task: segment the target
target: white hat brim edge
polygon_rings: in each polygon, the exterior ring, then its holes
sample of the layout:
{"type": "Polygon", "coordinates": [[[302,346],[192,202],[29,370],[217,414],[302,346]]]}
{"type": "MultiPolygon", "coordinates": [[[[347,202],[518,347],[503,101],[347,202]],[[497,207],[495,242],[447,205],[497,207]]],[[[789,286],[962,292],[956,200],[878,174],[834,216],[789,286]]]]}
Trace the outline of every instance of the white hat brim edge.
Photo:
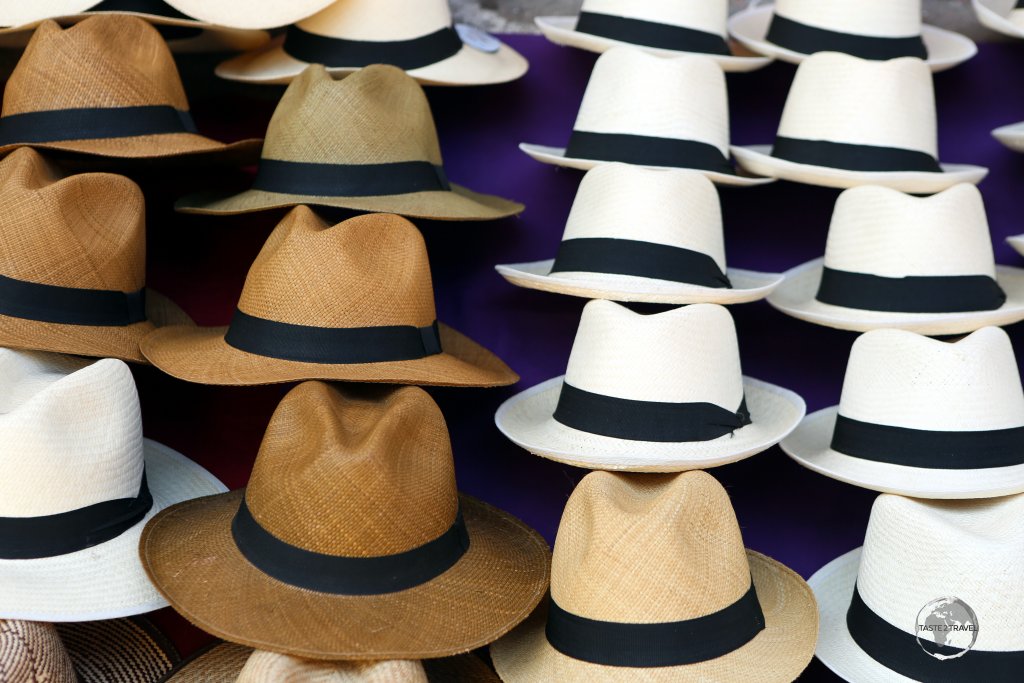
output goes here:
{"type": "Polygon", "coordinates": [[[1024,257],[1024,235],[1014,235],[1006,238],[1006,242],[1012,247],[1020,254],[1024,257]]]}
{"type": "Polygon", "coordinates": [[[993,130],[991,134],[994,138],[1010,150],[1020,153],[1024,153],[1024,121],[1012,124],[1002,126],[993,130]]]}
{"type": "Polygon", "coordinates": [[[259,8],[252,8],[249,3],[202,0],[164,0],[171,6],[185,14],[206,22],[239,29],[268,29],[281,27],[295,23],[316,14],[337,0],[289,0],[285,2],[278,0],[261,0],[259,8]]]}
{"type": "Polygon", "coordinates": [[[976,17],[981,25],[989,29],[1010,37],[1019,39],[1024,38],[1024,30],[1013,23],[1006,17],[1001,15],[987,6],[979,0],[972,0],[972,4],[976,17]]]}

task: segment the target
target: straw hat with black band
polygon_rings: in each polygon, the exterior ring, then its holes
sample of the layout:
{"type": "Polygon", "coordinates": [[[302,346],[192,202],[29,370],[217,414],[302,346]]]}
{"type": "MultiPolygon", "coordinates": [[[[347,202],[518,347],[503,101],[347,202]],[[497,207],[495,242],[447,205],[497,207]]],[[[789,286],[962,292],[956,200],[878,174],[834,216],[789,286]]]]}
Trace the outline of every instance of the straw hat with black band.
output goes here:
{"type": "Polygon", "coordinates": [[[1024,38],[1024,3],[1019,0],[972,0],[972,6],[976,16],[980,23],[987,28],[1013,38],[1024,38]]]}

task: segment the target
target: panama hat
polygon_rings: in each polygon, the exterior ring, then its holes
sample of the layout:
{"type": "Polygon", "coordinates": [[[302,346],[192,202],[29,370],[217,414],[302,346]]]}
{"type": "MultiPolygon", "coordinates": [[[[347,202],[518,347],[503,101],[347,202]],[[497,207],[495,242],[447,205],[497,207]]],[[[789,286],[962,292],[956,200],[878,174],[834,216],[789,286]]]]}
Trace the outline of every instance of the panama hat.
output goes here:
{"type": "Polygon", "coordinates": [[[226,79],[250,83],[288,83],[311,63],[323,64],[332,76],[346,76],[370,64],[390,64],[403,69],[421,83],[435,85],[482,85],[502,83],[518,79],[526,73],[529,64],[519,53],[492,36],[463,24],[453,26],[448,0],[339,0],[320,12],[286,29],[286,33],[266,47],[227,61],[217,67],[216,74],[226,79]]]}
{"type": "Polygon", "coordinates": [[[250,269],[236,310],[229,327],[167,326],[143,340],[142,353],[156,366],[179,379],[206,384],[251,385],[314,379],[454,386],[501,386],[515,383],[519,377],[491,352],[451,328],[437,322],[427,252],[421,233],[412,224],[398,216],[377,214],[356,217],[331,227],[306,207],[296,207],[278,224],[250,269]]]}
{"type": "Polygon", "coordinates": [[[664,472],[715,467],[748,457],[774,446],[795,428],[805,413],[804,401],[792,391],[742,376],[735,327],[727,310],[719,305],[697,304],[651,315],[641,315],[613,302],[598,300],[586,304],[564,377],[556,377],[512,397],[499,407],[494,421],[505,436],[532,453],[575,466],[594,469],[664,472]]]}
{"type": "Polygon", "coordinates": [[[560,682],[600,683],[701,681],[785,683],[795,680],[812,659],[818,620],[812,591],[796,573],[766,556],[744,549],[740,528],[725,489],[705,471],[653,477],[594,471],[583,478],[567,502],[555,541],[550,598],[530,619],[491,646],[492,660],[505,683],[560,682]]]}
{"type": "Polygon", "coordinates": [[[121,617],[154,610],[167,605],[150,583],[137,557],[138,540],[145,521],[170,504],[227,490],[203,468],[163,445],[143,438],[139,402],[132,374],[123,362],[111,359],[91,361],[58,355],[0,349],[0,518],[0,618],[46,621],[83,621],[121,617]]]}
{"type": "Polygon", "coordinates": [[[152,579],[174,608],[195,625],[223,639],[269,651],[320,660],[421,659],[461,654],[489,643],[526,618],[543,596],[549,577],[549,549],[541,537],[516,518],[457,492],[450,442],[442,413],[427,393],[416,387],[343,388],[309,381],[288,392],[271,418],[247,488],[170,508],[147,525],[141,544],[142,559],[152,579]]]}
{"type": "Polygon", "coordinates": [[[546,37],[554,43],[578,48],[593,52],[603,52],[615,46],[632,45],[657,56],[676,56],[682,54],[703,54],[713,58],[725,72],[747,72],[767,66],[772,59],[746,53],[728,42],[726,23],[729,9],[727,0],[715,0],[698,3],[682,3],[663,0],[584,0],[578,16],[539,16],[535,18],[536,25],[546,37]]]}
{"type": "Polygon", "coordinates": [[[824,256],[788,270],[782,284],[767,297],[770,304],[786,314],[813,323],[846,330],[865,331],[877,328],[900,328],[931,335],[963,334],[989,325],[1004,325],[1024,320],[1024,269],[996,265],[982,196],[974,185],[961,184],[929,197],[915,197],[882,187],[864,186],[844,191],[836,202],[824,256]]]}
{"type": "Polygon", "coordinates": [[[921,0],[777,0],[774,4],[754,4],[730,17],[728,24],[729,32],[743,46],[756,53],[798,64],[812,54],[825,51],[845,53],[866,59],[883,60],[904,57],[915,57],[925,60],[932,71],[937,72],[951,68],[973,57],[978,52],[975,43],[964,35],[921,23],[921,0]]]}
{"type": "Polygon", "coordinates": [[[315,14],[334,2],[336,0],[218,0],[214,2],[207,0],[166,0],[168,4],[186,15],[214,24],[236,28],[257,29],[276,28],[292,24],[315,14]]]}
{"type": "Polygon", "coordinates": [[[820,631],[816,655],[826,666],[850,683],[930,681],[986,681],[1008,683],[1019,680],[1024,650],[1024,623],[1020,610],[1020,585],[1024,540],[1024,496],[968,501],[930,501],[882,494],[873,505],[863,546],[832,561],[809,578],[820,609],[820,631]]]}
{"type": "Polygon", "coordinates": [[[1014,38],[1024,38],[1024,5],[1018,0],[972,0],[972,5],[977,18],[982,25],[990,29],[1014,38]]]}
{"type": "Polygon", "coordinates": [[[992,136],[1006,147],[1015,152],[1024,152],[1024,122],[1019,122],[997,128],[992,131],[992,136]]]}
{"type": "Polygon", "coordinates": [[[781,275],[726,268],[722,218],[718,195],[712,182],[699,173],[681,170],[655,170],[618,163],[601,164],[586,173],[576,196],[556,259],[498,266],[497,271],[511,283],[527,288],[591,298],[671,304],[712,303],[739,303],[761,299],[783,280],[781,275]]]}
{"type": "Polygon", "coordinates": [[[656,168],[688,168],[702,172],[717,184],[745,186],[763,184],[773,180],[737,175],[729,160],[729,116],[725,75],[710,57],[690,55],[669,58],[657,57],[632,47],[615,47],[598,57],[587,86],[568,145],[564,148],[522,143],[519,148],[537,161],[586,171],[602,162],[615,161],[656,168]]]}
{"type": "Polygon", "coordinates": [[[940,164],[937,159],[937,128],[932,77],[924,62],[914,57],[875,61],[832,52],[814,54],[799,66],[789,92],[774,145],[765,145],[731,148],[741,168],[749,172],[807,184],[841,188],[873,183],[916,194],[933,194],[960,182],[979,183],[989,172],[984,167],[959,164],[940,164]]]}
{"type": "Polygon", "coordinates": [[[311,65],[291,83],[277,107],[270,122],[259,168],[252,189],[230,196],[192,195],[179,200],[175,208],[186,213],[235,214],[306,204],[374,212],[378,211],[439,220],[491,220],[522,213],[524,205],[494,196],[477,193],[447,181],[430,106],[421,87],[400,69],[383,65],[372,65],[341,81],[335,81],[321,65],[311,65]]]}

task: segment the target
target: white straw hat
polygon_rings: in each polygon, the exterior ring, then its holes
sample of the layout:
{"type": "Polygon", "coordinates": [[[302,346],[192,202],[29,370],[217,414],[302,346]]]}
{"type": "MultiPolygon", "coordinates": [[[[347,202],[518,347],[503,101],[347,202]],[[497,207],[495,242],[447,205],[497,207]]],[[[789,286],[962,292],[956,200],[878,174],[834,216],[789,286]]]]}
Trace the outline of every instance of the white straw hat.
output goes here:
{"type": "Polygon", "coordinates": [[[799,65],[810,54],[826,51],[842,52],[867,59],[881,60],[902,57],[915,57],[924,59],[932,71],[937,72],[952,68],[977,54],[977,46],[966,36],[921,22],[921,0],[776,0],[775,4],[760,4],[756,1],[730,18],[728,23],[729,33],[748,50],[799,65]]]}
{"type": "Polygon", "coordinates": [[[741,168],[753,173],[809,184],[842,188],[865,184],[882,185],[907,192],[927,195],[961,182],[979,183],[989,171],[979,166],[939,163],[935,103],[932,76],[924,62],[916,58],[902,58],[885,61],[866,60],[839,53],[827,52],[811,56],[798,67],[787,98],[775,144],[731,148],[741,168]]]}
{"type": "Polygon", "coordinates": [[[1007,325],[1024,319],[1024,269],[996,265],[982,196],[974,185],[960,184],[931,197],[915,197],[882,187],[864,186],[844,191],[835,205],[824,256],[789,270],[780,286],[768,298],[769,303],[783,313],[814,323],[845,330],[864,331],[879,328],[899,328],[932,335],[962,334],[989,325],[1007,325]]]}
{"type": "Polygon", "coordinates": [[[591,74],[567,148],[560,148],[522,143],[519,148],[536,160],[554,165],[587,170],[602,162],[617,161],[655,168],[688,168],[700,171],[716,183],[743,186],[769,183],[771,179],[737,175],[729,160],[729,117],[726,81],[721,68],[709,57],[692,55],[669,58],[657,57],[632,47],[616,47],[599,56],[591,74]]]}
{"type": "Polygon", "coordinates": [[[266,29],[280,27],[295,23],[320,11],[332,4],[336,0],[164,0],[171,6],[188,15],[207,22],[227,27],[250,29],[266,29]]]}
{"type": "Polygon", "coordinates": [[[138,555],[139,538],[145,522],[166,506],[189,499],[226,491],[225,487],[203,468],[164,446],[143,438],[139,400],[131,373],[124,363],[110,358],[93,362],[60,355],[0,349],[0,582],[0,618],[45,621],[85,621],[113,618],[151,611],[167,605],[147,577],[138,555]]]}
{"type": "Polygon", "coordinates": [[[216,74],[226,79],[250,83],[275,84],[288,83],[311,63],[323,64],[333,77],[343,77],[371,64],[389,64],[402,68],[419,82],[434,85],[481,85],[503,83],[517,79],[526,73],[529,63],[518,53],[497,39],[477,29],[460,24],[454,26],[447,0],[339,0],[320,12],[288,28],[286,34],[260,49],[231,59],[217,66],[216,74]]]}
{"type": "Polygon", "coordinates": [[[1024,496],[971,501],[928,501],[883,494],[874,502],[863,547],[838,557],[808,579],[819,604],[820,626],[816,656],[833,671],[850,683],[930,681],[961,681],[1007,683],[1020,681],[1024,651],[1024,615],[1021,611],[1021,577],[1024,572],[1024,496]]]}
{"type": "Polygon", "coordinates": [[[1014,235],[1016,236],[1011,236],[1006,239],[1007,243],[1011,245],[1019,254],[1024,255],[1024,235],[1014,235]]]}
{"type": "MultiPolygon", "coordinates": [[[[1007,148],[1015,152],[1024,153],[1024,121],[995,128],[992,132],[992,136],[1007,148]]],[[[1024,9],[1021,13],[1024,14],[1024,9]]]]}
{"type": "Polygon", "coordinates": [[[1024,38],[1024,8],[1018,0],[972,0],[972,5],[977,18],[982,25],[990,29],[1014,38],[1024,38]]]}
{"type": "Polygon", "coordinates": [[[509,439],[534,454],[579,467],[595,469],[666,472],[713,467],[746,458],[774,446],[797,426],[805,411],[804,401],[792,391],[742,376],[735,326],[726,308],[711,304],[697,304],[646,316],[609,301],[594,300],[585,306],[564,377],[553,378],[510,398],[497,409],[495,424],[509,439]]]}
{"type": "Polygon", "coordinates": [[[747,72],[767,66],[773,59],[751,54],[729,42],[726,25],[729,8],[728,0],[707,0],[703,2],[680,2],[672,0],[584,0],[578,16],[537,16],[534,21],[543,34],[554,43],[578,48],[593,52],[603,52],[615,46],[632,45],[657,56],[676,56],[682,54],[704,54],[713,58],[725,72],[747,72]]]}
{"type": "Polygon", "coordinates": [[[781,275],[726,268],[722,218],[718,195],[712,182],[697,172],[682,170],[656,170],[610,162],[588,170],[581,183],[564,231],[557,259],[495,267],[511,283],[528,288],[590,298],[670,304],[712,303],[728,304],[752,301],[763,298],[783,280],[781,275]]]}

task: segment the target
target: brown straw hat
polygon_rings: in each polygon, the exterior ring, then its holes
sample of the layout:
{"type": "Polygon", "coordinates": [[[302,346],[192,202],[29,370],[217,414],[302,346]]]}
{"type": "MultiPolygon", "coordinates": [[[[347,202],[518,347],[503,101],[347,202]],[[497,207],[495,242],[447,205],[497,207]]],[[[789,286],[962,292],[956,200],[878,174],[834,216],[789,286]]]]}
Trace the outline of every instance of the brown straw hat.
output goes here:
{"type": "Polygon", "coordinates": [[[543,596],[549,577],[549,550],[541,537],[517,518],[457,492],[451,446],[442,413],[430,397],[420,388],[337,388],[317,381],[301,384],[286,395],[271,418],[247,489],[198,499],[163,510],[145,528],[140,545],[141,558],[153,582],[176,610],[197,626],[224,639],[270,651],[322,660],[414,659],[442,657],[466,652],[490,643],[527,617],[543,596]]]}
{"type": "Polygon", "coordinates": [[[294,208],[274,230],[250,270],[230,327],[205,328],[173,325],[145,338],[142,351],[155,366],[180,379],[204,384],[253,385],[313,379],[453,386],[504,386],[516,382],[519,377],[491,352],[451,328],[437,322],[427,252],[422,236],[410,222],[398,216],[385,214],[358,216],[331,227],[305,206],[294,208]]]}
{"type": "Polygon", "coordinates": [[[139,349],[139,341],[161,324],[192,324],[188,317],[168,299],[144,287],[145,255],[145,209],[142,191],[129,178],[106,173],[88,173],[64,177],[56,167],[31,148],[21,148],[0,161],[0,346],[146,362],[139,349]]]}
{"type": "Polygon", "coordinates": [[[632,475],[596,471],[586,476],[568,499],[555,543],[550,600],[528,620],[490,648],[499,676],[508,683],[547,682],[621,683],[646,682],[782,683],[795,680],[813,658],[818,626],[817,606],[810,588],[796,573],[770,558],[746,549],[727,492],[712,476],[700,470],[673,475],[632,475]]]}
{"type": "Polygon", "coordinates": [[[477,193],[447,181],[432,113],[422,87],[402,70],[392,66],[371,65],[338,82],[321,65],[311,65],[295,78],[284,94],[270,122],[259,170],[251,189],[232,196],[191,195],[180,199],[175,207],[186,213],[236,214],[304,204],[337,207],[370,212],[390,212],[412,217],[446,220],[492,220],[521,213],[524,205],[495,196],[477,193]]]}
{"type": "Polygon", "coordinates": [[[209,159],[243,163],[254,159],[262,141],[246,140],[226,145],[197,134],[174,59],[157,30],[140,18],[121,15],[95,15],[65,30],[52,21],[41,22],[7,83],[0,113],[0,154],[25,145],[105,157],[128,158],[165,158],[197,154],[209,159]]]}

